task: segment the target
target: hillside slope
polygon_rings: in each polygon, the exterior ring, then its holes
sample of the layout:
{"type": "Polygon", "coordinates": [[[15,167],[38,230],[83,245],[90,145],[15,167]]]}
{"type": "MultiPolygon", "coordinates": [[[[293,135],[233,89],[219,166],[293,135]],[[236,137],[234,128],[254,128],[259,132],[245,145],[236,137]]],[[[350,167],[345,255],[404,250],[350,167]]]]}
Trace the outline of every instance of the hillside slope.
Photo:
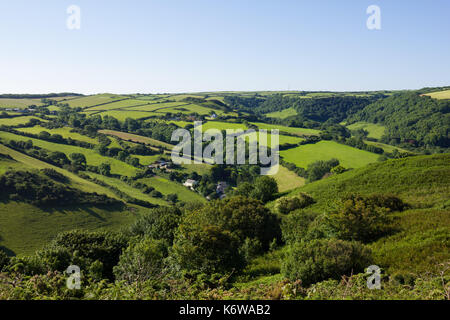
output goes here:
{"type": "Polygon", "coordinates": [[[437,155],[412,157],[371,164],[363,168],[355,169],[345,173],[312,183],[292,191],[289,196],[304,192],[311,194],[317,202],[305,210],[321,213],[328,213],[334,210],[336,201],[349,194],[369,195],[374,194],[392,194],[398,196],[411,207],[403,212],[394,213],[398,220],[398,231],[391,235],[380,239],[370,245],[375,257],[376,264],[386,269],[391,273],[424,273],[438,270],[440,264],[450,259],[450,153],[437,155]]]}

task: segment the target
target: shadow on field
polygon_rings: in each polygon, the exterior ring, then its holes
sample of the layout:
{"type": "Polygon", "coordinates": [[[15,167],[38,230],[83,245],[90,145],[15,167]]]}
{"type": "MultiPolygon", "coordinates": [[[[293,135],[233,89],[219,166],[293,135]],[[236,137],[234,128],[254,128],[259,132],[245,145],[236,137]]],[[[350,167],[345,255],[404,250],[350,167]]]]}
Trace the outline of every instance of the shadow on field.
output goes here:
{"type": "Polygon", "coordinates": [[[0,245],[0,251],[6,252],[5,253],[9,256],[16,256],[15,252],[12,250],[6,247],[0,245]]]}
{"type": "Polygon", "coordinates": [[[68,206],[46,207],[40,207],[40,209],[47,213],[52,214],[56,212],[64,214],[76,214],[82,211],[87,213],[97,219],[103,222],[107,220],[101,216],[93,210],[94,208],[103,210],[109,212],[119,211],[123,211],[125,207],[124,205],[80,205],[76,206],[68,206]]]}

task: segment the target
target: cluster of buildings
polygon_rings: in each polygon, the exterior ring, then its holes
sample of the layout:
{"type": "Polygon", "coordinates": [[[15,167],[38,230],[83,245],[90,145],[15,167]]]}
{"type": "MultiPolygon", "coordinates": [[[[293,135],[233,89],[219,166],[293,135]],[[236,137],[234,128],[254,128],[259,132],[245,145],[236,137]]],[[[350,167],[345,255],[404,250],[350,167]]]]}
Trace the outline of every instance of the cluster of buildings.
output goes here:
{"type": "MultiPolygon", "coordinates": [[[[222,199],[226,197],[225,191],[228,187],[228,183],[224,181],[220,181],[219,183],[218,181],[216,188],[216,192],[219,196],[220,199],[222,199]]],[[[190,179],[188,179],[182,184],[186,187],[190,188],[191,190],[195,190],[195,188],[198,184],[199,182],[196,180],[190,179]]],[[[209,200],[209,197],[206,198],[209,200]]]]}
{"type": "Polygon", "coordinates": [[[150,165],[148,165],[148,168],[155,169],[171,169],[172,167],[172,163],[171,161],[159,160],[154,163],[150,165]]]}

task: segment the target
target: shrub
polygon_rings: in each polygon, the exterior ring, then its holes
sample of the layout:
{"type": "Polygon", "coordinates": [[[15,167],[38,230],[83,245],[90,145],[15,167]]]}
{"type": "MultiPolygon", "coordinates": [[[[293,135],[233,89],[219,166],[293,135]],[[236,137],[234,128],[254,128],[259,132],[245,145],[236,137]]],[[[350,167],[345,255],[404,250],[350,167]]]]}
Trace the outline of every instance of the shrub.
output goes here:
{"type": "Polygon", "coordinates": [[[339,238],[345,240],[353,240],[360,241],[365,243],[373,241],[382,236],[387,234],[393,230],[393,220],[389,214],[392,210],[391,208],[397,209],[404,207],[400,199],[394,197],[378,196],[363,197],[356,195],[351,195],[342,201],[337,211],[333,212],[330,216],[330,223],[335,230],[339,238]]]}
{"type": "Polygon", "coordinates": [[[309,195],[304,193],[300,193],[300,194],[293,197],[285,197],[279,198],[276,202],[275,207],[277,211],[281,214],[287,214],[292,211],[299,209],[304,208],[314,203],[314,199],[310,196],[309,195]]]}
{"type": "Polygon", "coordinates": [[[241,270],[245,265],[245,261],[239,252],[240,240],[230,232],[219,227],[211,225],[193,225],[180,225],[177,236],[172,249],[172,257],[180,269],[190,272],[198,272],[211,275],[215,273],[222,274],[230,273],[234,270],[241,270]]]}
{"type": "Polygon", "coordinates": [[[267,176],[261,176],[256,179],[252,190],[249,195],[250,197],[261,201],[265,203],[273,199],[276,193],[278,193],[278,186],[276,181],[274,178],[267,176]]]}
{"type": "Polygon", "coordinates": [[[123,249],[127,246],[127,242],[124,237],[118,234],[102,232],[93,232],[76,230],[74,231],[60,233],[49,245],[45,250],[58,250],[56,252],[62,252],[67,251],[72,257],[72,262],[80,266],[82,269],[87,270],[92,263],[98,260],[103,264],[104,268],[103,273],[103,277],[112,279],[112,272],[113,268],[118,262],[123,249]]]}
{"type": "Polygon", "coordinates": [[[317,214],[308,212],[297,212],[290,215],[283,217],[281,225],[282,235],[283,240],[287,243],[294,243],[305,239],[308,233],[309,228],[312,223],[316,218],[317,214]]]}
{"type": "Polygon", "coordinates": [[[145,281],[151,279],[160,279],[163,275],[163,260],[167,255],[167,246],[161,241],[150,239],[145,239],[135,244],[131,244],[127,249],[126,248],[120,257],[118,265],[114,267],[114,274],[117,280],[124,280],[129,283],[145,281]]]}
{"type": "Polygon", "coordinates": [[[10,260],[10,259],[3,250],[0,249],[0,272],[9,264],[10,260]]]}
{"type": "Polygon", "coordinates": [[[275,238],[279,239],[281,235],[278,218],[267,209],[260,201],[239,196],[217,201],[213,201],[198,211],[192,212],[187,214],[183,222],[185,224],[197,224],[199,225],[206,224],[219,226],[223,230],[227,230],[235,235],[243,243],[246,238],[254,239],[255,238],[260,241],[264,250],[268,249],[270,242],[275,238]]]}
{"type": "Polygon", "coordinates": [[[180,210],[177,208],[161,207],[159,208],[150,209],[149,212],[142,216],[130,227],[129,232],[131,236],[147,237],[159,240],[164,240],[168,245],[172,245],[174,237],[175,230],[178,226],[180,220],[181,214],[180,210]]]}
{"type": "Polygon", "coordinates": [[[291,280],[301,280],[304,287],[323,280],[332,279],[339,279],[344,275],[349,275],[361,272],[366,268],[372,264],[371,251],[358,242],[349,242],[341,240],[331,239],[321,239],[308,242],[299,242],[291,246],[286,253],[282,266],[282,272],[284,276],[291,280]]]}
{"type": "Polygon", "coordinates": [[[69,178],[55,170],[50,168],[46,168],[39,170],[48,177],[58,182],[64,183],[68,183],[69,182],[69,178]]]}
{"type": "Polygon", "coordinates": [[[332,159],[328,161],[322,161],[322,160],[314,162],[308,165],[307,170],[308,182],[312,182],[321,179],[335,167],[339,165],[339,161],[336,159],[332,159]]]}
{"type": "Polygon", "coordinates": [[[157,190],[154,190],[150,192],[150,196],[156,198],[162,198],[163,194],[162,196],[162,193],[157,190]]]}

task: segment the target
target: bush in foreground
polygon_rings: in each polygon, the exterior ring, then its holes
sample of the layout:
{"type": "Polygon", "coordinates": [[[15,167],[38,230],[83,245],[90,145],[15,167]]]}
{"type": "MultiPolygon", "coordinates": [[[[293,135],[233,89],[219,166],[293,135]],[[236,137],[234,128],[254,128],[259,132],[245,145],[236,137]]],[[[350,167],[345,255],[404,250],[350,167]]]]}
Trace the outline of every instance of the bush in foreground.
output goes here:
{"type": "Polygon", "coordinates": [[[291,212],[292,211],[299,209],[304,208],[314,203],[314,199],[309,195],[305,193],[301,193],[293,197],[285,197],[279,198],[276,202],[275,207],[278,213],[283,214],[287,214],[291,212]]]}
{"type": "Polygon", "coordinates": [[[358,242],[350,242],[334,239],[322,239],[320,240],[314,240],[310,242],[301,242],[291,245],[285,256],[282,266],[282,272],[284,276],[290,280],[301,280],[303,286],[308,286],[323,280],[332,279],[339,279],[344,275],[349,275],[364,271],[364,269],[372,264],[371,251],[358,242]]]}

